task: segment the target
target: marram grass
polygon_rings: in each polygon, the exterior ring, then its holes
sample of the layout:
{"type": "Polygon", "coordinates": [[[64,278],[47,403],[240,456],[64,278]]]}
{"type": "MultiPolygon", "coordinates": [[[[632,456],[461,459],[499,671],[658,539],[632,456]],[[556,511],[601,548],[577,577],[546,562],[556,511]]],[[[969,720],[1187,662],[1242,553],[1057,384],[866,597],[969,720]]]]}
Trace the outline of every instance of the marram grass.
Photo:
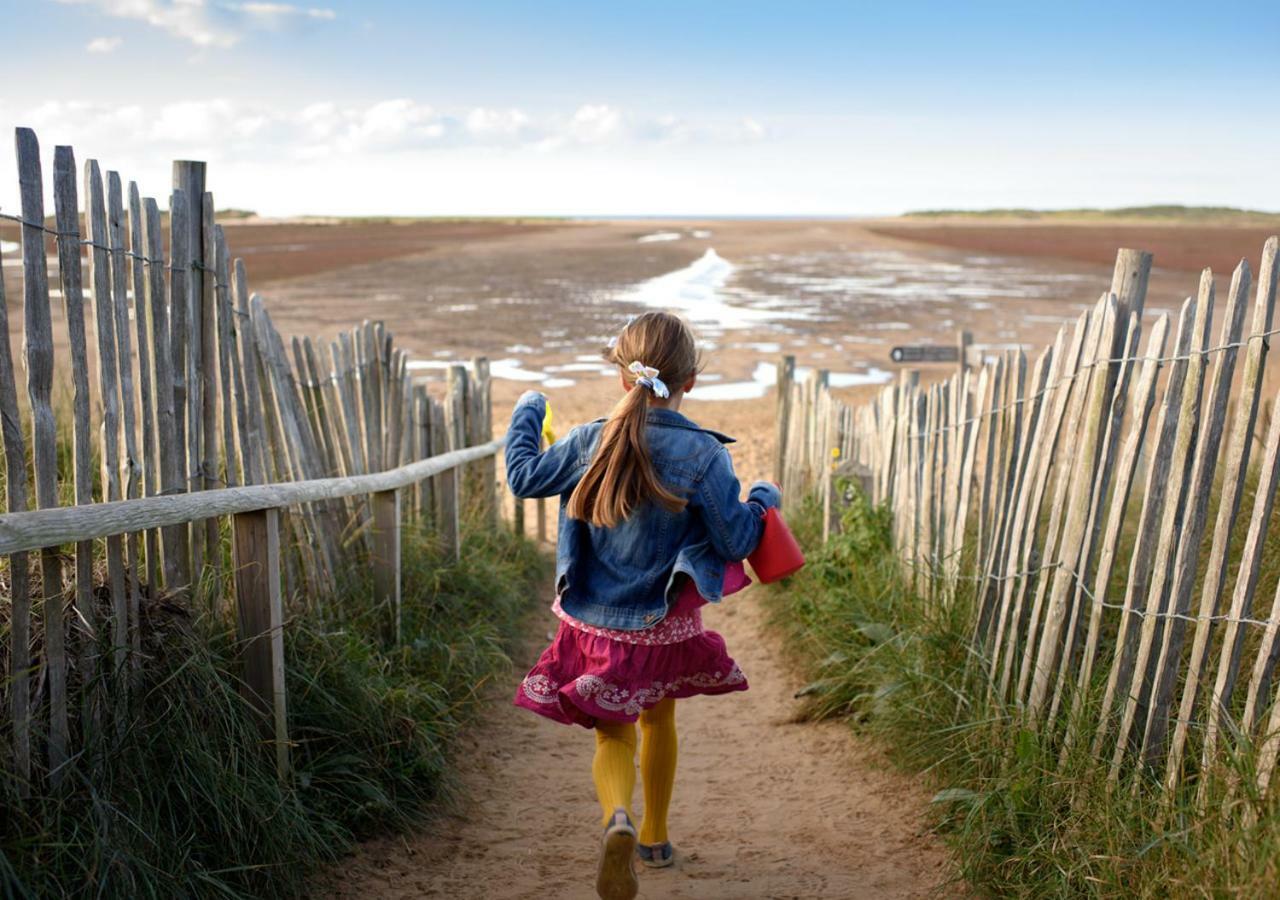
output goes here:
{"type": "MultiPolygon", "coordinates": [[[[339,858],[364,836],[407,827],[450,800],[448,758],[451,740],[489,681],[510,667],[505,650],[539,589],[544,564],[530,543],[505,534],[468,531],[462,565],[447,563],[424,535],[405,534],[403,645],[387,648],[381,639],[384,610],[373,608],[369,583],[359,578],[319,613],[299,610],[289,622],[285,647],[293,774],[281,785],[241,694],[230,618],[190,617],[173,606],[148,603],[141,679],[130,714],[91,731],[62,788],[21,799],[7,774],[0,789],[0,897],[306,897],[309,880],[320,866],[339,858]]],[[[8,771],[10,733],[6,723],[1,771],[8,771]]]]}
{"type": "MultiPolygon", "coordinates": [[[[1211,772],[1190,772],[1184,790],[1171,796],[1158,789],[1158,772],[1107,782],[1107,765],[1114,742],[1107,744],[1100,760],[1091,757],[1088,739],[1063,750],[1064,727],[1032,730],[1009,705],[987,699],[985,663],[970,650],[972,597],[960,596],[944,610],[913,593],[908,574],[891,553],[888,515],[858,497],[846,513],[843,531],[818,547],[816,509],[806,507],[792,524],[810,551],[807,569],[769,592],[772,617],[811,682],[803,691],[809,718],[846,717],[857,731],[879,739],[897,766],[927,776],[934,787],[933,820],[951,848],[957,877],[981,895],[1032,897],[1264,897],[1280,895],[1280,811],[1275,803],[1232,786],[1250,785],[1255,753],[1243,742],[1211,772]],[[1201,802],[1195,796],[1202,780],[1207,782],[1201,802]]],[[[1098,718],[1091,702],[1078,714],[1085,733],[1092,736],[1098,718]]]]}

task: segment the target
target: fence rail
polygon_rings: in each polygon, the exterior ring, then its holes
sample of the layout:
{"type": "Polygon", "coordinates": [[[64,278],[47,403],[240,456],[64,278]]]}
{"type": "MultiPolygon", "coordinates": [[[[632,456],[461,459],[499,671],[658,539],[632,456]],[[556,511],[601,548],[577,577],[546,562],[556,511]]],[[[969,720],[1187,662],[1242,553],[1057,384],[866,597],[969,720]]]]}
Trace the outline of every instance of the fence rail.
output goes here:
{"type": "Polygon", "coordinates": [[[274,508],[279,509],[326,500],[337,500],[411,487],[425,480],[473,462],[492,459],[505,444],[505,437],[480,445],[452,451],[390,470],[362,475],[219,489],[198,493],[107,502],[0,515],[0,554],[8,555],[76,542],[187,523],[200,519],[222,517],[274,508]]]}
{"type": "Polygon", "coordinates": [[[1062,753],[1086,744],[1113,781],[1139,771],[1156,773],[1169,791],[1221,761],[1224,741],[1260,747],[1255,786],[1266,793],[1280,752],[1280,714],[1274,675],[1280,656],[1280,595],[1257,616],[1254,610],[1280,474],[1280,394],[1270,400],[1265,440],[1257,434],[1277,290],[1277,238],[1266,241],[1256,285],[1245,260],[1235,269],[1222,304],[1209,270],[1175,316],[1157,316],[1140,351],[1150,254],[1120,250],[1110,290],[1030,363],[1022,351],[1008,351],[974,371],[964,367],[942,382],[922,386],[917,373],[906,373],[869,403],[854,408],[833,398],[820,371],[791,386],[794,359],[780,363],[779,474],[791,493],[814,489],[830,505],[833,450],[848,473],[861,475],[874,501],[892,507],[894,543],[926,603],[952,604],[961,581],[974,591],[973,643],[987,675],[989,698],[1013,705],[1026,724],[1061,741],[1062,753]],[[1246,685],[1240,675],[1247,655],[1253,662],[1246,685]]]}
{"type": "Polygon", "coordinates": [[[283,647],[287,607],[332,603],[341,573],[366,565],[372,571],[375,600],[386,607],[388,640],[400,638],[400,522],[405,515],[430,525],[449,552],[459,554],[459,508],[470,507],[496,527],[497,501],[493,457],[504,442],[492,439],[488,361],[451,365],[443,398],[408,376],[407,357],[380,322],[366,322],[333,340],[324,356],[310,338],[282,339],[261,297],[249,293],[244,261],[232,258],[199,162],[175,162],[166,224],[157,201],[90,159],[79,172],[70,146],[55,148],[53,171],[54,220],[46,219],[41,155],[34,131],[16,131],[21,212],[0,212],[21,231],[24,398],[19,396],[0,258],[0,422],[4,445],[6,514],[0,516],[0,553],[7,561],[9,605],[4,694],[12,738],[0,763],[24,789],[43,779],[57,785],[88,731],[127,707],[133,671],[140,667],[143,599],[157,598],[222,615],[221,585],[231,583],[248,699],[263,712],[264,735],[283,774],[289,761],[283,647]],[[59,426],[69,421],[71,460],[60,467],[59,426]],[[71,388],[69,410],[53,400],[64,382],[71,388]],[[62,320],[55,320],[51,299],[61,296],[62,320]],[[71,544],[73,565],[64,575],[65,545],[71,544]],[[57,289],[50,288],[50,261],[56,265],[57,289]],[[222,518],[232,519],[225,541],[222,518]]]}

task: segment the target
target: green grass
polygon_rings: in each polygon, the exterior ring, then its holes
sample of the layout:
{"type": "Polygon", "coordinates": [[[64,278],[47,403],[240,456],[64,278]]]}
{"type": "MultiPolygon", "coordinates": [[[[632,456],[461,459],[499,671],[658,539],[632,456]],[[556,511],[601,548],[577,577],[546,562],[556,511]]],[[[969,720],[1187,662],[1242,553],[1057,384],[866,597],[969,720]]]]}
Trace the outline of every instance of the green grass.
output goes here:
{"type": "Polygon", "coordinates": [[[1166,223],[1209,225],[1265,226],[1280,223],[1280,213],[1221,206],[1188,206],[1173,204],[1113,208],[1081,208],[1050,210],[1023,208],[998,208],[967,210],[943,209],[913,211],[905,214],[907,218],[1031,219],[1050,222],[1083,220],[1100,222],[1127,221],[1157,224],[1166,223]]]}
{"type": "MultiPolygon", "coordinates": [[[[1064,754],[1061,729],[1030,730],[1011,707],[986,699],[985,663],[970,650],[972,598],[962,594],[944,608],[913,593],[907,576],[891,554],[888,514],[857,497],[845,516],[843,531],[823,547],[816,546],[817,512],[810,506],[795,517],[795,529],[810,549],[810,566],[768,595],[774,622],[809,675],[806,714],[813,718],[845,717],[860,732],[879,738],[897,765],[926,777],[934,793],[932,808],[937,830],[951,846],[957,874],[983,896],[1272,897],[1280,880],[1280,817],[1274,805],[1245,791],[1228,803],[1230,785],[1250,782],[1255,753],[1245,743],[1215,771],[1194,774],[1184,792],[1167,798],[1144,777],[1109,785],[1106,764],[1089,756],[1087,740],[1064,754]],[[1207,781],[1207,802],[1202,811],[1193,799],[1198,778],[1207,781]]],[[[1080,720],[1089,735],[1098,719],[1087,703],[1080,720]]]]}
{"type": "Polygon", "coordinates": [[[240,695],[233,627],[226,619],[190,618],[175,606],[148,604],[143,666],[131,713],[87,733],[62,789],[22,800],[8,777],[0,789],[0,897],[304,897],[316,869],[341,857],[356,841],[382,831],[402,829],[447,804],[451,796],[448,757],[452,739],[473,712],[487,683],[510,668],[506,653],[519,621],[537,595],[546,565],[530,544],[507,534],[468,531],[463,566],[446,561],[425,535],[406,534],[402,646],[385,647],[379,638],[384,611],[371,604],[372,588],[363,578],[345,586],[323,621],[313,612],[299,611],[286,627],[287,680],[293,772],[287,784],[277,781],[272,756],[261,745],[254,716],[240,695]]]}

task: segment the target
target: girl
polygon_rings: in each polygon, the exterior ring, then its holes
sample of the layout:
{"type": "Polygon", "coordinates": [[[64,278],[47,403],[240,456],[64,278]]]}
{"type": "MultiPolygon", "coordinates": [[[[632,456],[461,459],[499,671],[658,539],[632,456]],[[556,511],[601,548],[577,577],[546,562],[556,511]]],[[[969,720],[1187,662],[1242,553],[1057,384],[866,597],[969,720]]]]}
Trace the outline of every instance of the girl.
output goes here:
{"type": "Polygon", "coordinates": [[[697,425],[678,412],[683,395],[694,386],[699,362],[694,338],[686,323],[671,314],[651,311],[630,321],[605,354],[618,367],[624,394],[608,417],[576,428],[542,453],[539,444],[548,407],[544,395],[528,391],[516,404],[507,438],[506,465],[510,488],[518,498],[561,496],[554,612],[561,621],[555,638],[519,687],[514,703],[558,722],[595,728],[596,751],[592,770],[605,824],[597,880],[598,894],[607,900],[634,897],[638,889],[631,856],[659,868],[674,861],[666,820],[674,780],[677,750],[674,710],[676,698],[746,690],[747,682],[718,634],[703,629],[699,607],[749,585],[740,561],[754,550],[762,535],[764,510],[779,503],[778,489],[769,483],[754,483],[744,503],[726,445],[733,439],[697,425]],[[637,834],[631,818],[638,719],[645,814],[637,834]]]}

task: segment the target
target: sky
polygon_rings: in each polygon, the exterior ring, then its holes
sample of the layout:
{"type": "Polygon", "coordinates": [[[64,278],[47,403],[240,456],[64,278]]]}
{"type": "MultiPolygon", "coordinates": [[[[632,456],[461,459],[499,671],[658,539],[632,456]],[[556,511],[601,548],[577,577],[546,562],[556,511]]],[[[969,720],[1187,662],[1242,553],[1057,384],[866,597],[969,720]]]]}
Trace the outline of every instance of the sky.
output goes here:
{"type": "MultiPolygon", "coordinates": [[[[1151,203],[1209,204],[1280,210],[1280,6],[1272,2],[1019,3],[701,2],[392,2],[385,0],[307,0],[297,3],[222,0],[0,0],[0,48],[7,65],[0,92],[0,129],[33,126],[49,161],[55,144],[70,144],[164,201],[172,158],[206,159],[217,204],[273,215],[883,215],[924,208],[1124,206],[1151,203]]],[[[0,209],[13,210],[17,194],[12,140],[0,139],[0,209]]]]}

